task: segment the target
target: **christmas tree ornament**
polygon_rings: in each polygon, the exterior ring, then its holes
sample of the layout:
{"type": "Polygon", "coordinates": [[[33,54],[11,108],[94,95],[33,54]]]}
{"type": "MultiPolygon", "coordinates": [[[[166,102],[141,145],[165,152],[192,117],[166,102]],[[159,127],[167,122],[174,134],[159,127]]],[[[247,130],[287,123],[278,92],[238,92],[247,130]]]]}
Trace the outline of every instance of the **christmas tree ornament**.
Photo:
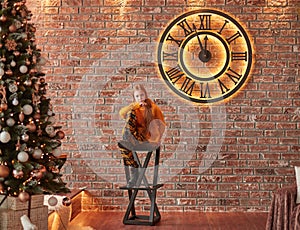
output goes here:
{"type": "Polygon", "coordinates": [[[6,131],[2,131],[0,134],[0,142],[4,143],[8,143],[11,139],[11,137],[10,133],[6,131]]]}
{"type": "Polygon", "coordinates": [[[31,105],[27,104],[23,106],[23,113],[26,115],[30,115],[33,111],[33,107],[31,105]]]}
{"type": "Polygon", "coordinates": [[[43,153],[41,149],[38,148],[34,150],[32,156],[34,157],[32,158],[39,159],[41,158],[43,153]]]}
{"type": "Polygon", "coordinates": [[[13,53],[17,58],[20,54],[20,51],[14,51],[13,53]]]}
{"type": "Polygon", "coordinates": [[[40,129],[40,125],[37,130],[37,134],[38,136],[42,136],[43,132],[41,128],[40,129]]]}
{"type": "Polygon", "coordinates": [[[67,197],[65,197],[64,199],[63,197],[62,204],[65,206],[70,206],[72,202],[70,201],[72,200],[67,197]]]}
{"type": "Polygon", "coordinates": [[[52,135],[53,134],[55,130],[53,126],[49,125],[47,127],[46,125],[45,131],[48,135],[52,135]]]}
{"type": "Polygon", "coordinates": [[[30,44],[26,50],[29,55],[32,55],[33,50],[32,49],[30,46],[30,44]]]}
{"type": "Polygon", "coordinates": [[[0,68],[0,76],[2,76],[6,73],[5,72],[3,68],[0,68]]]}
{"type": "Polygon", "coordinates": [[[22,23],[18,20],[14,20],[14,24],[16,25],[17,29],[20,29],[22,27],[22,23]]]}
{"type": "Polygon", "coordinates": [[[29,141],[29,135],[26,133],[22,135],[21,138],[22,141],[27,142],[29,141]]]}
{"type": "Polygon", "coordinates": [[[17,98],[14,98],[12,102],[13,105],[16,106],[20,103],[19,102],[17,98]]]}
{"type": "Polygon", "coordinates": [[[5,74],[9,76],[12,76],[13,74],[12,70],[11,69],[7,69],[9,70],[5,71],[5,74]]]}
{"type": "Polygon", "coordinates": [[[1,178],[5,178],[9,176],[10,170],[6,165],[0,165],[0,178],[3,177],[1,178]]]}
{"type": "Polygon", "coordinates": [[[7,18],[6,16],[2,14],[0,18],[0,21],[4,22],[8,19],[7,18]]]}
{"type": "Polygon", "coordinates": [[[25,116],[24,114],[22,110],[19,115],[19,119],[21,123],[22,121],[23,123],[25,116]]]}
{"type": "Polygon", "coordinates": [[[13,24],[9,26],[9,31],[13,33],[16,32],[17,28],[15,24],[13,24]]]}
{"type": "Polygon", "coordinates": [[[36,126],[34,122],[32,120],[30,123],[26,125],[26,128],[28,128],[29,132],[35,132],[36,130],[36,126]]]}
{"type": "Polygon", "coordinates": [[[2,111],[3,111],[7,110],[8,106],[7,107],[7,103],[3,102],[1,102],[0,107],[2,111]]]}
{"type": "Polygon", "coordinates": [[[25,65],[30,65],[31,63],[27,58],[25,63],[27,64],[25,65]]]}
{"type": "Polygon", "coordinates": [[[6,121],[6,124],[10,127],[14,126],[15,122],[16,121],[12,118],[8,118],[6,121]]]}
{"type": "Polygon", "coordinates": [[[65,135],[65,133],[64,132],[60,130],[60,132],[59,130],[56,134],[58,138],[63,139],[64,139],[65,135]]]}
{"type": "Polygon", "coordinates": [[[5,1],[1,3],[1,4],[4,9],[8,7],[8,0],[3,0],[5,1]]]}
{"type": "Polygon", "coordinates": [[[14,83],[10,83],[12,84],[9,84],[8,88],[11,93],[13,93],[17,92],[18,88],[16,84],[14,83]]]}
{"type": "Polygon", "coordinates": [[[16,63],[13,59],[10,64],[11,67],[15,67],[16,65],[16,63]]]}
{"type": "Polygon", "coordinates": [[[16,144],[16,151],[19,151],[21,146],[20,139],[18,137],[18,140],[16,144]]]}
{"type": "Polygon", "coordinates": [[[15,169],[14,168],[13,173],[14,178],[19,179],[23,178],[24,174],[25,173],[21,170],[17,170],[15,169]]]}
{"type": "Polygon", "coordinates": [[[24,151],[22,151],[18,153],[17,158],[20,162],[24,162],[23,163],[28,161],[29,157],[28,153],[24,151]]]}
{"type": "Polygon", "coordinates": [[[47,113],[48,116],[53,116],[53,111],[49,109],[47,113]]]}
{"type": "Polygon", "coordinates": [[[5,47],[6,47],[8,51],[12,51],[16,50],[17,44],[15,40],[8,39],[7,41],[6,39],[5,47]]]}
{"type": "Polygon", "coordinates": [[[24,83],[25,86],[31,86],[32,85],[32,81],[29,79],[27,79],[24,83]]]}
{"type": "Polygon", "coordinates": [[[19,71],[24,74],[27,73],[28,69],[29,68],[25,65],[21,65],[19,68],[19,71]]]}
{"type": "Polygon", "coordinates": [[[18,197],[21,202],[27,202],[30,198],[30,197],[29,193],[28,193],[24,191],[23,191],[19,193],[18,197]]]}
{"type": "Polygon", "coordinates": [[[11,14],[14,16],[16,16],[17,11],[16,10],[14,7],[11,11],[11,14]]]}
{"type": "Polygon", "coordinates": [[[62,155],[62,152],[60,148],[55,148],[57,149],[54,149],[52,153],[53,155],[54,156],[58,158],[59,157],[62,155]]]}

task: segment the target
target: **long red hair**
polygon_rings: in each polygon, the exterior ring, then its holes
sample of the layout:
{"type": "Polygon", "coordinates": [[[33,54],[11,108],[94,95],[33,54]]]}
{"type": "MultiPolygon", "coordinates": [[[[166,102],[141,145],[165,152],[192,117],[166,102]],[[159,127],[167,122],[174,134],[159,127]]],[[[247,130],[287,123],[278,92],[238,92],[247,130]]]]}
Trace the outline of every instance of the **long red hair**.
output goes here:
{"type": "Polygon", "coordinates": [[[151,121],[153,120],[152,107],[152,103],[148,96],[147,92],[144,86],[140,84],[135,84],[133,88],[133,99],[134,97],[134,92],[138,90],[140,90],[144,92],[145,94],[145,104],[146,102],[144,117],[144,121],[146,125],[148,131],[149,126],[151,121]]]}

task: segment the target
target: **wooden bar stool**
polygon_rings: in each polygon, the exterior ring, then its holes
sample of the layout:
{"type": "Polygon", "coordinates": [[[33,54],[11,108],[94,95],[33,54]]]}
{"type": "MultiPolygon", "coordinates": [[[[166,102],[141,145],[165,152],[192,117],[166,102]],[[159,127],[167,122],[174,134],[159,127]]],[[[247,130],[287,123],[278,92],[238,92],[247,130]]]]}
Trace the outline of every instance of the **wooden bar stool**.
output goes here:
{"type": "MultiPolygon", "coordinates": [[[[157,206],[156,201],[157,190],[164,185],[162,184],[158,184],[158,171],[160,155],[160,146],[149,143],[143,143],[132,147],[131,151],[132,150],[135,161],[137,162],[139,166],[138,171],[139,169],[138,177],[135,186],[131,187],[124,186],[119,188],[128,190],[129,202],[126,212],[123,219],[123,224],[128,225],[154,225],[160,221],[161,217],[160,213],[157,206]],[[146,191],[150,200],[150,211],[149,215],[137,215],[135,208],[135,202],[137,195],[139,191],[146,191]],[[152,183],[149,183],[145,173],[149,163],[152,155],[155,151],[155,157],[153,178],[152,183]],[[138,155],[139,151],[147,152],[146,156],[142,165],[138,155]]],[[[129,171],[128,167],[125,167],[126,180],[129,181],[130,177],[129,171]]]]}

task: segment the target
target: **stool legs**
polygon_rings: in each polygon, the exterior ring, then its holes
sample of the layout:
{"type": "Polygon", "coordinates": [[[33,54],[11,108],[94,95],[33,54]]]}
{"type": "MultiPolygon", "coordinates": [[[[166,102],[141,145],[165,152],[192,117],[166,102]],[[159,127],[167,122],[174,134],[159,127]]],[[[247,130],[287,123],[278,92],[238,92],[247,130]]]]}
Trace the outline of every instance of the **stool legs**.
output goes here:
{"type": "MultiPolygon", "coordinates": [[[[157,189],[164,185],[160,184],[157,184],[158,170],[159,160],[160,154],[160,150],[158,147],[156,150],[153,183],[152,185],[149,184],[147,179],[145,175],[146,170],[152,155],[152,151],[148,152],[144,161],[142,165],[136,153],[137,152],[133,152],[134,157],[139,166],[139,171],[137,180],[135,186],[131,187],[121,187],[121,189],[128,189],[129,203],[126,212],[123,219],[123,224],[140,225],[154,225],[161,220],[161,216],[156,203],[156,197],[157,189]],[[135,200],[137,196],[139,190],[145,190],[150,200],[150,216],[141,215],[137,215],[135,209],[135,200]],[[140,187],[143,181],[144,187],[140,187]]],[[[127,172],[125,168],[127,182],[128,178],[127,173],[129,173],[129,169],[127,167],[127,172]]]]}

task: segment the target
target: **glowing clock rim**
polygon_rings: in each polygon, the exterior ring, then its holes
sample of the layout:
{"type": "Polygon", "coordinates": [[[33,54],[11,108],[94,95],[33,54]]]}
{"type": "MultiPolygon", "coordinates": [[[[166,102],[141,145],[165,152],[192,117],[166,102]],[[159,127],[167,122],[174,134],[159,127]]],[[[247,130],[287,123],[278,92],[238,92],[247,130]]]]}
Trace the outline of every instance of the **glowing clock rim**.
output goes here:
{"type": "Polygon", "coordinates": [[[248,78],[251,70],[253,62],[252,58],[253,52],[252,46],[248,34],[240,23],[234,18],[227,13],[218,10],[212,9],[199,9],[186,12],[173,19],[169,25],[165,29],[160,37],[157,49],[157,61],[160,74],[171,90],[182,98],[192,102],[195,102],[201,104],[208,103],[212,103],[216,102],[223,101],[230,98],[234,94],[241,89],[243,85],[248,78]],[[224,95],[210,99],[203,99],[201,100],[187,96],[186,94],[182,93],[169,81],[164,73],[163,66],[161,51],[162,49],[163,43],[171,28],[179,22],[184,18],[197,13],[211,13],[216,14],[230,20],[230,21],[234,23],[236,27],[237,27],[244,37],[248,51],[247,55],[248,61],[247,67],[245,71],[244,76],[239,83],[235,86],[233,90],[232,90],[224,96],[224,95]]]}

